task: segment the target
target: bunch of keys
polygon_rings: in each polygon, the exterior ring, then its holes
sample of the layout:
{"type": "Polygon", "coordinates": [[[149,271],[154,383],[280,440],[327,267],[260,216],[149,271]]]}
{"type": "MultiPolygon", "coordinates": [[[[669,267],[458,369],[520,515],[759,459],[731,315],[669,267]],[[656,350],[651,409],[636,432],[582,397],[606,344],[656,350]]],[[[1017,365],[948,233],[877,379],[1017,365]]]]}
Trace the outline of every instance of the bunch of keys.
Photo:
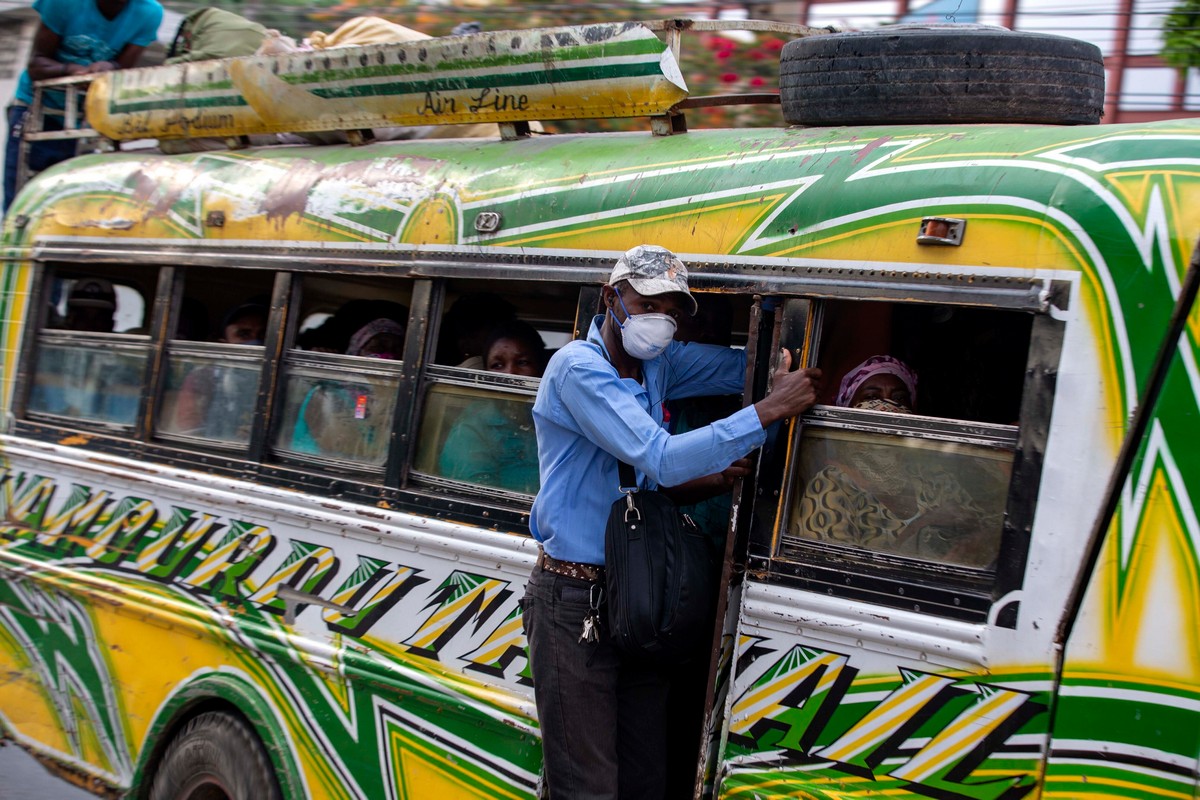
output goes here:
{"type": "Polygon", "coordinates": [[[581,635],[578,641],[582,643],[596,643],[599,638],[600,617],[599,610],[603,601],[604,589],[600,584],[594,584],[590,587],[589,596],[589,609],[583,621],[581,635]]]}

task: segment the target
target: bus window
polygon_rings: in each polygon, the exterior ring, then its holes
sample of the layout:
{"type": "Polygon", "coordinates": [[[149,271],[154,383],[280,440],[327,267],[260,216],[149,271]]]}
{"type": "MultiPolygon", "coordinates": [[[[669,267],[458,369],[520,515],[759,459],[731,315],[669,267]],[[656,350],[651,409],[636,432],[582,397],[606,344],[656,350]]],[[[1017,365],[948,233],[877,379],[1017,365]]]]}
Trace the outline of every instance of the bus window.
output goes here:
{"type": "Polygon", "coordinates": [[[273,273],[264,271],[192,268],[182,275],[183,293],[166,351],[166,370],[160,412],[155,423],[155,434],[162,438],[198,438],[245,447],[249,442],[264,354],[263,342],[269,315],[269,300],[273,273]]]}
{"type": "Polygon", "coordinates": [[[1004,513],[1013,460],[1012,445],[925,438],[880,432],[865,421],[861,429],[852,430],[806,425],[802,435],[796,478],[797,496],[789,511],[784,541],[818,543],[835,548],[849,548],[980,570],[993,569],[1000,545],[1004,513]]]}
{"type": "MultiPolygon", "coordinates": [[[[816,580],[843,592],[862,591],[883,602],[906,605],[905,586],[920,585],[931,591],[975,592],[980,604],[994,589],[1006,542],[1006,519],[1014,504],[1028,506],[1032,498],[1009,496],[1018,462],[1019,419],[1032,331],[1032,315],[1013,311],[943,306],[827,301],[813,311],[817,324],[810,344],[825,377],[820,403],[803,419],[792,460],[776,553],[785,562],[804,563],[816,580]]],[[[952,616],[964,613],[957,595],[944,601],[952,616]]],[[[921,606],[931,612],[939,603],[929,601],[921,606]]]]}
{"type": "Polygon", "coordinates": [[[321,323],[296,330],[292,337],[294,346],[285,353],[281,374],[282,397],[271,441],[275,454],[283,458],[356,464],[364,469],[379,470],[386,463],[395,415],[412,290],[411,282],[376,278],[305,276],[300,283],[299,301],[292,328],[299,329],[304,323],[327,315],[321,323]]]}
{"type": "Polygon", "coordinates": [[[418,478],[435,483],[453,482],[520,495],[536,495],[538,484],[537,449],[532,417],[532,402],[541,375],[551,352],[569,341],[579,300],[579,286],[531,282],[520,285],[520,291],[497,292],[495,282],[456,280],[443,283],[446,312],[440,322],[437,343],[439,364],[428,371],[412,467],[418,478]]]}
{"type": "Polygon", "coordinates": [[[45,323],[37,336],[37,351],[27,409],[32,416],[49,415],[129,427],[135,425],[150,343],[146,332],[149,305],[157,284],[157,267],[124,268],[119,276],[96,269],[81,272],[64,265],[53,268],[44,287],[45,323]]]}
{"type": "Polygon", "coordinates": [[[1014,425],[1018,417],[1031,331],[1031,315],[999,310],[948,306],[832,301],[823,304],[824,325],[819,347],[819,364],[825,376],[822,403],[833,404],[841,377],[857,364],[876,354],[889,354],[908,364],[919,377],[920,404],[917,412],[926,416],[1014,425]]]}
{"type": "Polygon", "coordinates": [[[511,284],[474,280],[446,281],[445,288],[444,311],[438,327],[434,360],[436,364],[476,370],[488,370],[483,361],[483,349],[491,334],[506,323],[516,319],[525,322],[537,330],[545,349],[545,358],[571,340],[579,290],[578,286],[532,282],[521,285],[520,290],[514,290],[511,284]]]}
{"type": "Polygon", "coordinates": [[[523,494],[535,495],[539,484],[536,438],[532,427],[532,395],[505,395],[492,388],[487,389],[434,383],[426,396],[414,464],[417,471],[430,475],[523,494]]]}

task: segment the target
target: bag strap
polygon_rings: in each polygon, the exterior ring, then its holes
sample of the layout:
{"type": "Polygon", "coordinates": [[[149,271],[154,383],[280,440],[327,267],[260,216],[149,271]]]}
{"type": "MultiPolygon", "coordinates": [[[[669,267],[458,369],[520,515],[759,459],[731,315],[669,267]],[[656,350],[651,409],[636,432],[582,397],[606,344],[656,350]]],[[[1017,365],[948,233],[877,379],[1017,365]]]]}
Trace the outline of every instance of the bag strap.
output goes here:
{"type": "Polygon", "coordinates": [[[619,487],[622,492],[628,494],[638,491],[639,488],[634,469],[631,465],[623,461],[618,461],[619,487]]]}
{"type": "MultiPolygon", "coordinates": [[[[619,489],[624,496],[625,506],[624,517],[626,524],[635,520],[640,521],[642,517],[641,513],[634,503],[634,495],[639,489],[635,472],[632,466],[625,462],[618,460],[619,489]]],[[[617,503],[622,502],[618,499],[617,503]]]]}

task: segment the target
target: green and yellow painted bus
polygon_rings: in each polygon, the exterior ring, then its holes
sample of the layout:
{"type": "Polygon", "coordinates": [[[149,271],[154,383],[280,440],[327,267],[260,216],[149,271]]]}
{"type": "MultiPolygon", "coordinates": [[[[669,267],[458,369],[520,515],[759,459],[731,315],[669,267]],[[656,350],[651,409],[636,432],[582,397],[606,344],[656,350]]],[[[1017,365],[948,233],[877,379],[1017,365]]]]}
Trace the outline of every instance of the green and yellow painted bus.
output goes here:
{"type": "Polygon", "coordinates": [[[697,752],[694,794],[722,798],[1196,799],[1200,759],[1200,379],[1193,248],[1200,233],[1200,121],[1107,125],[968,121],[839,122],[834,101],[821,101],[827,123],[735,130],[686,130],[687,93],[671,48],[648,26],[626,24],[501,33],[109,73],[91,84],[88,121],[110,139],[156,138],[178,146],[79,156],[33,177],[4,218],[0,281],[0,731],[65,777],[102,795],[157,798],[535,798],[540,788],[539,734],[518,601],[538,550],[526,527],[535,488],[459,472],[441,451],[454,426],[487,404],[526,419],[539,380],[464,366],[457,337],[478,309],[500,309],[538,329],[550,350],[585,334],[614,257],[634,244],[663,244],[684,258],[702,306],[723,307],[729,341],[750,354],[743,404],[762,396],[780,346],[826,371],[826,397],[806,416],[773,432],[730,501],[720,621],[715,627],[702,730],[675,729],[697,752]],[[903,358],[920,376],[916,415],[835,407],[831,390],[848,368],[877,352],[903,358]],[[876,526],[824,525],[809,511],[832,474],[852,483],[876,526]],[[529,122],[558,115],[653,117],[650,131],[559,135],[530,133],[529,122]],[[346,353],[345,330],[387,315],[404,328],[403,351],[389,361],[346,353]],[[501,124],[493,138],[371,140],[368,129],[477,121],[501,124]],[[246,146],[246,136],[345,130],[348,144],[246,146]],[[263,338],[228,342],[219,325],[247,306],[262,309],[263,338]],[[906,527],[937,503],[954,512],[916,531],[906,527]]]}

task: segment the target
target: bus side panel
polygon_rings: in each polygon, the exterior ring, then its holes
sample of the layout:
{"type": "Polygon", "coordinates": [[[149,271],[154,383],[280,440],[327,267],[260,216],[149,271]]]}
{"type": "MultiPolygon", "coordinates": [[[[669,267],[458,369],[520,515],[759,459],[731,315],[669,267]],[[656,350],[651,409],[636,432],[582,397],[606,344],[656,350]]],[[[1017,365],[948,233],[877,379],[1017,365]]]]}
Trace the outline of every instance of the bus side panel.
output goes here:
{"type": "Polygon", "coordinates": [[[1195,443],[1200,389],[1196,381],[1194,336],[1185,332],[1146,437],[1123,492],[1121,504],[1104,541],[1079,614],[1067,644],[1044,796],[1056,798],[1153,796],[1158,797],[1195,797],[1200,768],[1200,530],[1196,514],[1200,470],[1195,443]]]}
{"type": "Polygon", "coordinates": [[[336,503],[298,505],[293,496],[106,458],[103,467],[61,447],[17,445],[9,439],[0,480],[0,662],[10,679],[0,683],[4,727],[20,742],[120,789],[128,788],[181,696],[230,700],[238,693],[204,688],[233,680],[274,716],[259,731],[279,730],[277,746],[300,767],[299,794],[308,797],[533,797],[540,768],[540,751],[518,602],[533,558],[527,539],[336,503]]]}
{"type": "Polygon", "coordinates": [[[0,432],[6,431],[11,410],[22,337],[23,323],[27,313],[32,282],[33,271],[31,267],[15,260],[2,260],[0,264],[0,432]]]}
{"type": "MultiPolygon", "coordinates": [[[[1059,686],[1057,629],[1084,562],[1083,556],[1123,431],[1164,330],[1200,221],[1200,186],[1194,166],[1194,129],[1133,132],[1102,127],[1076,142],[1027,157],[1014,155],[996,183],[1009,195],[973,196],[969,170],[995,165],[990,153],[957,162],[930,157],[895,169],[911,185],[941,179],[939,204],[980,202],[957,258],[983,265],[1026,265],[1070,286],[1069,302],[1048,310],[1065,328],[1047,437],[1022,584],[1017,591],[995,598],[986,623],[962,623],[897,595],[877,604],[843,598],[835,584],[823,591],[796,588],[785,576],[804,573],[804,563],[779,571],[770,563],[748,574],[738,632],[719,787],[720,796],[843,798],[883,792],[893,797],[1015,798],[1038,797],[1194,796],[1200,747],[1200,686],[1198,528],[1192,499],[1200,489],[1200,454],[1194,446],[1200,390],[1194,317],[1095,577],[1059,686]],[[971,236],[987,240],[986,252],[972,249],[971,236]],[[1013,218],[1027,221],[1033,235],[1010,225],[1013,218]],[[1018,186],[1021,177],[1038,174],[1048,178],[1018,186]]],[[[883,209],[865,203],[845,236],[827,246],[828,257],[845,263],[873,259],[872,225],[884,220],[883,209]]],[[[881,204],[900,195],[902,188],[863,178],[881,204]]],[[[987,172],[979,172],[977,185],[993,185],[987,172]]]]}

